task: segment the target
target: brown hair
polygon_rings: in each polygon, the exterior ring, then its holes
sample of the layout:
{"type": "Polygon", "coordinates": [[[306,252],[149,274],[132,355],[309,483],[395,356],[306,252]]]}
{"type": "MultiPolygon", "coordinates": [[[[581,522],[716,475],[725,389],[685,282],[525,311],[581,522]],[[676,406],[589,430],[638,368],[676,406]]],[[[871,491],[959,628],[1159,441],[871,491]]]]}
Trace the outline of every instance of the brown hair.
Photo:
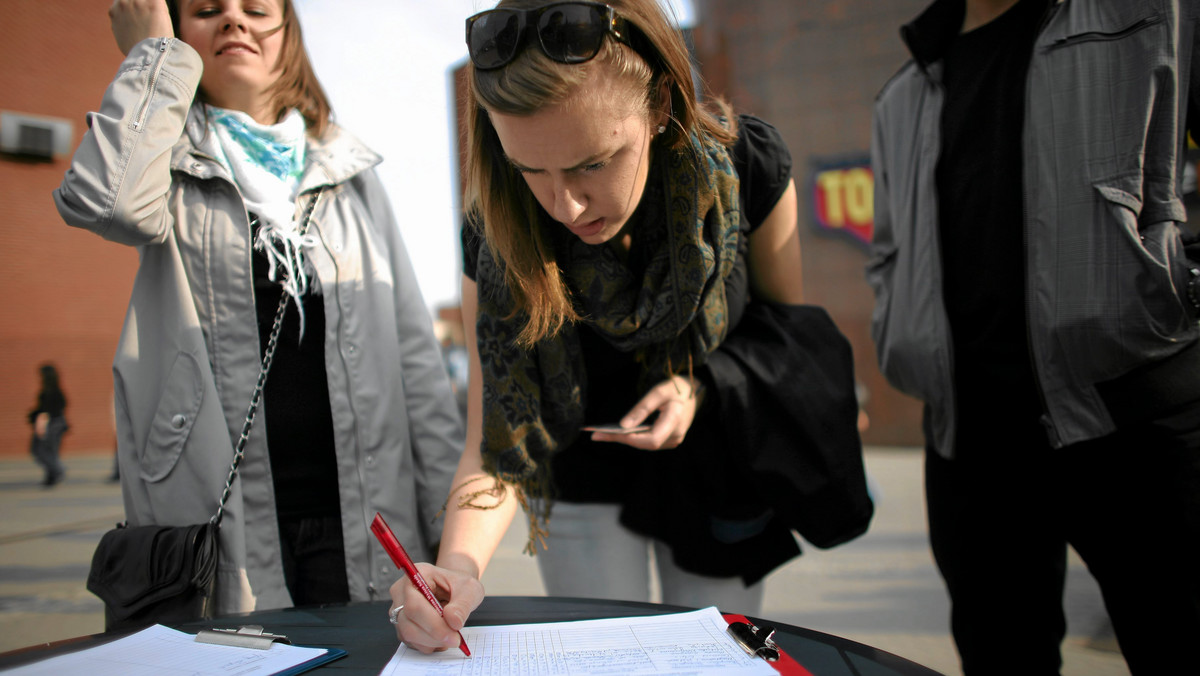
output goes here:
{"type": "MultiPolygon", "coordinates": [[[[305,120],[308,135],[319,139],[327,129],[333,111],[313,69],[305,48],[299,19],[292,6],[291,0],[280,0],[284,22],[275,30],[283,30],[283,43],[279,58],[280,75],[271,88],[277,108],[276,120],[280,119],[292,108],[297,109],[305,120]]],[[[175,36],[180,34],[180,4],[185,0],[174,0],[168,3],[175,36]]],[[[203,101],[205,96],[201,90],[197,96],[203,101]]]]}
{"type": "MultiPolygon", "coordinates": [[[[524,312],[528,317],[517,341],[527,347],[558,332],[564,324],[578,319],[548,236],[541,226],[539,205],[520,174],[508,163],[487,111],[513,115],[530,115],[549,105],[563,102],[587,79],[593,68],[613,68],[621,79],[627,79],[647,112],[669,115],[668,130],[653,141],[662,149],[687,147],[689,135],[706,136],[730,147],[737,139],[730,106],[717,99],[712,110],[697,103],[689,53],[682,36],[656,0],[609,0],[609,4],[631,25],[628,45],[608,38],[594,60],[572,66],[553,61],[535,47],[524,48],[506,67],[480,71],[469,65],[467,169],[466,178],[468,221],[481,228],[494,255],[504,263],[507,283],[516,303],[515,313],[524,312]],[[664,98],[660,93],[669,93],[668,110],[662,110],[664,98]]],[[[497,8],[533,8],[547,4],[547,0],[502,0],[497,8]]]]}

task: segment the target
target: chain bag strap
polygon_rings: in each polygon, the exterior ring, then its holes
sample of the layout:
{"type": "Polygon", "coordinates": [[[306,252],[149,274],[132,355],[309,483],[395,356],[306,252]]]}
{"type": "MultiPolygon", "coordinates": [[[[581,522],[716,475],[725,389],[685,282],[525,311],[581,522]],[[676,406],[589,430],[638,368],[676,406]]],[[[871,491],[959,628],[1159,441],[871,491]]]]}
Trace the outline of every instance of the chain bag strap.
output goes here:
{"type": "MultiPolygon", "coordinates": [[[[245,449],[261,400],[269,370],[273,360],[290,296],[286,290],[281,297],[261,364],[260,372],[251,399],[241,433],[235,447],[234,455],[216,513],[210,520],[214,527],[219,527],[223,517],[224,507],[230,497],[233,483],[236,478],[240,463],[244,457],[245,449]]],[[[299,230],[301,236],[306,235],[311,223],[311,216],[323,192],[319,188],[306,207],[299,230]]],[[[298,270],[298,274],[303,274],[303,270],[298,270]]]]}

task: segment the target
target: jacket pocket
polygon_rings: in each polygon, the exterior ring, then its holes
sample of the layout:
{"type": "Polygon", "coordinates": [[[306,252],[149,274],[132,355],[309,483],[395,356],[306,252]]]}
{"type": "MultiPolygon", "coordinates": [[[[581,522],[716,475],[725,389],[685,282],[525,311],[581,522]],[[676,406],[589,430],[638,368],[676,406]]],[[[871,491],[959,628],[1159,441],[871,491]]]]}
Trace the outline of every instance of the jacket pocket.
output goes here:
{"type": "Polygon", "coordinates": [[[1107,42],[1123,40],[1139,34],[1151,28],[1165,23],[1165,17],[1157,13],[1147,12],[1147,8],[1136,2],[1115,3],[1109,8],[1090,8],[1094,11],[1079,11],[1072,15],[1073,21],[1069,22],[1052,40],[1048,46],[1050,50],[1088,42],[1107,42]]]}
{"type": "Polygon", "coordinates": [[[1184,329],[1195,317],[1186,296],[1190,275],[1190,266],[1184,252],[1180,231],[1174,219],[1161,217],[1176,211],[1172,204],[1153,209],[1119,180],[1104,184],[1096,184],[1095,188],[1103,198],[1113,229],[1107,229],[1109,237],[1118,238],[1129,245],[1112,247],[1114,258],[1108,267],[1117,289],[1137,289],[1134,295],[1117,293],[1113,298],[1121,302],[1139,302],[1140,308],[1121,308],[1123,316],[1137,316],[1128,311],[1135,310],[1143,314],[1143,323],[1159,336],[1171,336],[1184,329]]]}
{"type": "Polygon", "coordinates": [[[142,479],[151,482],[161,481],[170,473],[179,459],[202,404],[204,393],[201,365],[193,354],[179,352],[165,380],[165,386],[151,424],[145,447],[142,450],[140,464],[142,479]]]}

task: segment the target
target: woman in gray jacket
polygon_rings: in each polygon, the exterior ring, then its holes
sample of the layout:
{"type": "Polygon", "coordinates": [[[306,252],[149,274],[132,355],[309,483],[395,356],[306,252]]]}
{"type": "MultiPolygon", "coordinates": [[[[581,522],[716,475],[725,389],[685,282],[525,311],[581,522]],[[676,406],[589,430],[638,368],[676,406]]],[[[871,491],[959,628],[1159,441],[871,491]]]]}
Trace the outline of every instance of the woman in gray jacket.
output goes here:
{"type": "Polygon", "coordinates": [[[131,525],[200,523],[216,511],[279,301],[287,293],[288,308],[264,396],[221,526],[216,608],[218,613],[383,597],[397,573],[367,529],[375,512],[382,512],[416,560],[430,559],[441,532],[435,517],[445,499],[463,442],[460,419],[410,261],[374,167],[381,158],[330,121],[330,109],[305,52],[291,0],[116,0],[109,11],[116,42],[126,56],[54,197],[65,222],[139,249],[140,265],[114,365],[119,464],[127,519],[131,525]],[[301,231],[302,214],[311,207],[310,227],[301,231]]]}

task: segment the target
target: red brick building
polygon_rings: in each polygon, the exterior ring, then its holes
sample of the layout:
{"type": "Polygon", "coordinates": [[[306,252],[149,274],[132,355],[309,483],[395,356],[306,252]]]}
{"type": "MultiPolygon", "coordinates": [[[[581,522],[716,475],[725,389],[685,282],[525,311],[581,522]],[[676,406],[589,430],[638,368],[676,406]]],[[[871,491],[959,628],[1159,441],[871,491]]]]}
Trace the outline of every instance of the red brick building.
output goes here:
{"type": "Polygon", "coordinates": [[[867,387],[870,426],[863,439],[868,443],[890,445],[921,445],[920,403],[892,389],[880,374],[869,329],[874,297],[865,280],[866,247],[854,238],[816,227],[821,199],[841,199],[832,213],[836,227],[839,213],[851,221],[857,206],[870,213],[869,171],[864,170],[870,147],[872,103],[877,92],[909,56],[899,37],[899,27],[919,14],[929,0],[695,0],[700,20],[692,35],[700,68],[711,89],[725,96],[740,111],[756,113],[776,126],[789,144],[795,163],[793,174],[799,194],[805,292],[807,302],[824,306],[852,343],[858,379],[867,387]],[[833,165],[856,168],[849,176],[867,177],[868,181],[824,181],[820,171],[833,165]],[[831,194],[822,188],[842,188],[831,194]]]}
{"type": "MultiPolygon", "coordinates": [[[[70,152],[47,161],[13,153],[0,154],[0,315],[0,443],[0,455],[28,454],[30,429],[26,419],[40,385],[36,367],[48,360],[57,364],[69,403],[67,413],[72,429],[63,439],[63,454],[113,449],[114,435],[111,413],[111,364],[137,264],[137,251],[63,225],[50,194],[59,184],[69,162],[70,152]]],[[[0,36],[0,111],[60,119],[71,123],[70,150],[75,148],[85,128],[85,113],[97,106],[122,57],[112,37],[105,3],[92,0],[7,2],[0,36]]]]}
{"type": "MultiPolygon", "coordinates": [[[[860,240],[815,227],[830,214],[854,221],[870,204],[869,180],[861,165],[869,150],[871,103],[876,92],[906,58],[897,27],[917,14],[927,0],[694,0],[699,23],[692,35],[703,75],[711,89],[728,97],[738,110],[756,113],[779,127],[793,152],[800,207],[805,288],[808,301],[825,306],[853,344],[858,375],[868,389],[871,426],[864,438],[874,444],[920,444],[919,403],[892,390],[879,374],[869,333],[873,297],[862,273],[867,257],[860,240]],[[849,171],[825,175],[820,170],[844,165],[849,171]]],[[[69,154],[44,161],[0,153],[0,314],[0,454],[27,453],[29,429],[25,419],[38,387],[36,366],[52,360],[60,367],[72,429],[64,440],[64,453],[112,449],[111,364],[137,262],[135,251],[63,225],[50,197],[67,166],[69,154]]],[[[121,58],[112,38],[105,3],[91,0],[9,3],[0,44],[0,111],[63,119],[72,123],[71,149],[83,133],[86,112],[96,107],[121,58]]]]}

